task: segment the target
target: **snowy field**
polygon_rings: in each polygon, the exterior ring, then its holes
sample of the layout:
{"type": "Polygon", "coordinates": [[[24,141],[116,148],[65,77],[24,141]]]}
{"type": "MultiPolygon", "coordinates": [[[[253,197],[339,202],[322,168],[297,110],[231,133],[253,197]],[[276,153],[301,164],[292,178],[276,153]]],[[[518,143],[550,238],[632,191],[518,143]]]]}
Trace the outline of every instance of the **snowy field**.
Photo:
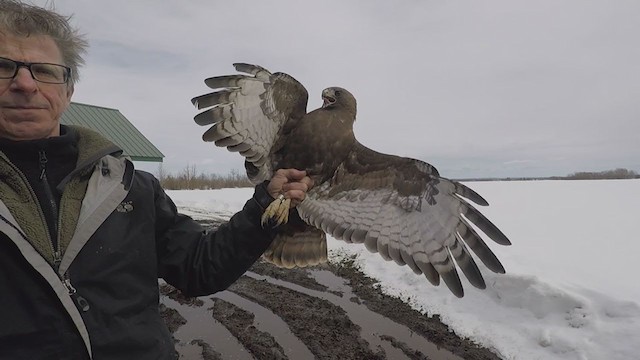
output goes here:
{"type": "MultiPolygon", "coordinates": [[[[466,182],[492,204],[481,209],[514,243],[509,248],[487,241],[507,270],[507,275],[494,275],[478,261],[487,281],[487,290],[480,291],[465,282],[465,298],[457,299],[443,285],[435,287],[406,267],[401,267],[370,253],[362,246],[329,239],[329,251],[335,255],[358,253],[363,272],[379,280],[387,293],[399,296],[428,314],[437,314],[457,333],[492,349],[506,359],[640,359],[640,285],[634,272],[640,253],[640,239],[636,227],[640,221],[640,180],[596,181],[466,182]]],[[[167,191],[182,211],[199,219],[228,217],[240,209],[252,193],[252,189],[226,189],[205,191],[167,191]]]]}

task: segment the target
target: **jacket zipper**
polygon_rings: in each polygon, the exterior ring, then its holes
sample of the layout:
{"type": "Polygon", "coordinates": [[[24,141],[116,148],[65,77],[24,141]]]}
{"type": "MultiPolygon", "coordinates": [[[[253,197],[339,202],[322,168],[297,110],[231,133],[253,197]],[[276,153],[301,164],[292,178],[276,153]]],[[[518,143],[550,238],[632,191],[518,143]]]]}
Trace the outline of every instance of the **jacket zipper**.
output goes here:
{"type": "MultiPolygon", "coordinates": [[[[39,179],[43,184],[48,204],[55,217],[57,218],[58,212],[57,206],[48,182],[46,174],[46,165],[48,161],[44,150],[40,150],[39,153],[40,174],[39,179]]],[[[50,232],[47,225],[47,230],[46,234],[54,257],[54,270],[58,271],[61,261],[61,254],[59,249],[59,245],[54,247],[53,240],[51,237],[50,232]]],[[[45,224],[47,224],[46,217],[44,213],[44,210],[40,208],[41,217],[45,224]]],[[[54,224],[54,229],[53,233],[58,233],[57,224],[54,224]]],[[[35,198],[37,199],[30,186],[29,186],[35,198]]]]}
{"type": "Polygon", "coordinates": [[[78,294],[76,289],[72,285],[67,272],[65,272],[63,282],[70,296],[78,306],[81,311],[85,312],[89,310],[90,306],[88,302],[85,298],[78,294]]]}
{"type": "MultiPolygon", "coordinates": [[[[39,205],[38,199],[34,191],[25,175],[14,165],[11,162],[7,161],[7,164],[13,169],[14,173],[19,175],[22,181],[26,186],[29,192],[32,199],[39,205]]],[[[49,233],[48,228],[44,235],[46,236],[52,252],[54,255],[54,263],[55,261],[55,250],[49,233]]],[[[40,220],[46,225],[46,220],[44,212],[40,206],[36,206],[40,220]]],[[[35,249],[42,257],[46,259],[46,257],[39,249],[35,248],[35,249]]],[[[26,236],[22,231],[19,231],[25,240],[29,241],[26,236]]],[[[5,219],[6,222],[9,223],[9,221],[5,219]]]]}
{"type": "Polygon", "coordinates": [[[53,213],[56,220],[53,225],[54,227],[53,232],[57,237],[56,245],[55,248],[53,242],[49,234],[50,243],[53,250],[54,262],[54,269],[67,289],[68,293],[81,310],[87,312],[90,307],[88,301],[77,293],[77,290],[72,286],[67,270],[61,277],[58,271],[63,258],[60,249],[60,238],[58,221],[60,221],[58,212],[59,210],[55,200],[46,175],[46,165],[48,161],[45,150],[39,150],[40,177],[39,178],[43,185],[50,209],[53,213]]]}

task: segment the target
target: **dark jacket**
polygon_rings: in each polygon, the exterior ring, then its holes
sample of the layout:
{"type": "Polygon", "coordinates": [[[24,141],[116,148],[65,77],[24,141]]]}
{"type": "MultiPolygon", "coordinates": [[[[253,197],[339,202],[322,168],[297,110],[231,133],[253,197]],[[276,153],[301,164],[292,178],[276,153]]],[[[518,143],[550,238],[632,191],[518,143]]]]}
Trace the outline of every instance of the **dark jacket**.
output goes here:
{"type": "Polygon", "coordinates": [[[192,296],[208,294],[225,289],[239,277],[260,257],[275,235],[273,231],[260,228],[260,216],[263,208],[272,200],[263,184],[256,187],[254,195],[237,214],[215,232],[207,233],[192,219],[178,213],[175,205],[160,187],[158,180],[148,173],[134,170],[131,162],[120,155],[122,151],[93,131],[68,126],[65,131],[77,134],[77,158],[75,167],[52,192],[36,190],[29,184],[39,180],[25,177],[30,171],[21,171],[0,151],[0,359],[175,359],[173,342],[158,310],[158,277],[192,296]],[[47,219],[47,197],[52,194],[59,214],[53,226],[47,219]]]}

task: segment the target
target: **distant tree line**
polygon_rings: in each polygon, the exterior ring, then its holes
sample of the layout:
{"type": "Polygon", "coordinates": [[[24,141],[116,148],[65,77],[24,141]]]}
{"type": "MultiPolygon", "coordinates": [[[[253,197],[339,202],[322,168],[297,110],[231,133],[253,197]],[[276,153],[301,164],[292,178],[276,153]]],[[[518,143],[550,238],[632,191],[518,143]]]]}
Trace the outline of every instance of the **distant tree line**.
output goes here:
{"type": "Polygon", "coordinates": [[[629,179],[640,178],[640,174],[635,171],[622,168],[618,168],[613,170],[608,170],[596,172],[577,172],[564,176],[536,177],[515,177],[493,178],[473,178],[455,179],[458,181],[521,181],[544,180],[586,180],[609,179],[629,179]]]}
{"type": "Polygon", "coordinates": [[[618,169],[595,172],[577,172],[561,178],[563,179],[574,180],[606,179],[629,179],[640,178],[640,176],[637,172],[623,168],[616,168],[618,169]]]}
{"type": "MultiPolygon", "coordinates": [[[[160,164],[156,175],[164,189],[171,190],[180,190],[185,189],[189,190],[200,189],[200,190],[211,189],[249,187],[253,186],[245,174],[234,170],[230,171],[227,175],[209,174],[198,173],[195,165],[188,165],[181,171],[176,174],[167,173],[160,164]]],[[[458,181],[517,181],[540,180],[584,180],[607,179],[627,179],[640,178],[640,174],[635,171],[622,168],[596,172],[577,172],[564,176],[540,177],[517,177],[495,178],[477,178],[455,179],[458,181]]]]}
{"type": "Polygon", "coordinates": [[[157,176],[163,188],[169,190],[193,190],[198,189],[200,190],[213,189],[247,187],[253,186],[245,174],[241,174],[236,170],[232,170],[228,175],[208,174],[198,173],[195,165],[188,165],[181,171],[177,174],[167,173],[160,164],[158,170],[157,176]]]}

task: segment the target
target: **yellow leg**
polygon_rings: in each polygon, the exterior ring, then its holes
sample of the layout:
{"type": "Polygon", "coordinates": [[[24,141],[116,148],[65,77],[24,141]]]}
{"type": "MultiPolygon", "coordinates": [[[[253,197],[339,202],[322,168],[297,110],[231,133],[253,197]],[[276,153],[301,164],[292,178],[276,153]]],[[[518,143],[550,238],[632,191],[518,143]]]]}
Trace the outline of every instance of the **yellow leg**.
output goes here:
{"type": "Polygon", "coordinates": [[[265,210],[261,218],[262,227],[263,226],[268,223],[273,223],[273,227],[276,227],[288,221],[288,217],[291,200],[289,199],[285,199],[283,194],[281,195],[271,203],[265,210]]]}

